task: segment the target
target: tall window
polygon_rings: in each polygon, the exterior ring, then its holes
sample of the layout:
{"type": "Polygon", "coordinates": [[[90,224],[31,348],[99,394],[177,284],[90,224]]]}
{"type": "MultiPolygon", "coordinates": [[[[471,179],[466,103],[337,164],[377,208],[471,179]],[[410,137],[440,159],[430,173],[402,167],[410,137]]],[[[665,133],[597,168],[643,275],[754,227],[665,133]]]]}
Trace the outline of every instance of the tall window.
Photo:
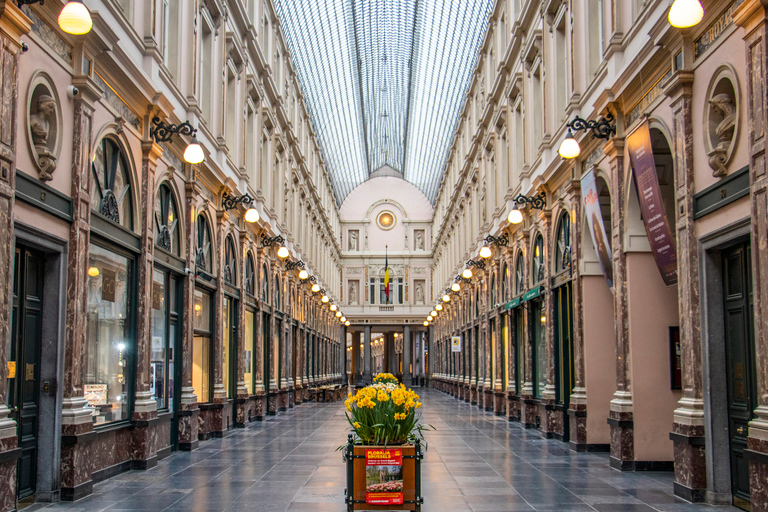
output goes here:
{"type": "Polygon", "coordinates": [[[135,363],[135,334],[132,329],[133,304],[131,300],[133,281],[133,261],[128,258],[91,242],[89,249],[87,329],[85,352],[85,377],[84,396],[91,410],[92,422],[100,424],[129,419],[130,410],[131,369],[135,363]]]}
{"type": "Polygon", "coordinates": [[[175,340],[179,331],[180,313],[177,293],[179,281],[170,272],[155,268],[153,272],[153,283],[151,304],[152,308],[151,366],[150,377],[150,390],[157,403],[157,409],[164,409],[173,407],[174,388],[173,390],[175,340]]]}
{"type": "Polygon", "coordinates": [[[275,275],[274,292],[274,306],[278,311],[281,307],[281,298],[282,300],[281,294],[282,290],[280,284],[280,277],[275,275]]]}
{"type": "Polygon", "coordinates": [[[502,292],[501,301],[503,302],[507,301],[509,298],[510,271],[506,262],[503,266],[502,275],[502,279],[501,283],[502,287],[501,294],[502,292]]]}
{"type": "Polygon", "coordinates": [[[200,103],[203,111],[203,116],[209,124],[213,124],[211,107],[212,101],[211,95],[212,93],[213,69],[213,41],[214,37],[213,30],[203,18],[202,27],[202,50],[200,53],[201,64],[200,68],[202,71],[200,75],[201,79],[201,99],[200,103]]]}
{"type": "Polygon", "coordinates": [[[176,202],[169,186],[166,182],[159,187],[156,197],[155,206],[155,219],[157,232],[156,241],[156,245],[169,252],[177,256],[180,256],[180,246],[179,219],[176,202]]]}
{"type": "Polygon", "coordinates": [[[556,256],[555,262],[555,271],[558,272],[571,267],[571,253],[570,230],[570,215],[566,212],[561,216],[557,231],[555,252],[556,256]]]}
{"type": "Polygon", "coordinates": [[[212,376],[211,367],[212,342],[211,309],[212,298],[210,294],[202,290],[196,288],[194,296],[194,332],[192,353],[193,363],[192,373],[193,387],[199,403],[205,403],[211,401],[211,380],[212,376]]]}
{"type": "Polygon", "coordinates": [[[116,141],[109,137],[104,137],[96,147],[92,168],[95,184],[92,190],[92,208],[105,217],[129,230],[133,230],[133,201],[128,170],[127,160],[116,141]]]}
{"type": "Polygon", "coordinates": [[[197,219],[196,255],[195,260],[196,270],[206,272],[211,274],[213,270],[212,255],[212,240],[210,228],[205,215],[201,214],[197,219]]]}
{"type": "Polygon", "coordinates": [[[490,308],[488,309],[495,307],[495,306],[497,302],[496,279],[496,275],[494,273],[491,278],[491,291],[490,289],[491,301],[490,308]]]}
{"type": "Polygon", "coordinates": [[[532,273],[532,284],[536,284],[544,279],[544,255],[543,238],[541,234],[537,234],[533,248],[532,273]]]}
{"type": "Polygon", "coordinates": [[[386,289],[384,277],[372,277],[369,282],[370,292],[370,303],[382,305],[400,305],[405,303],[405,280],[401,277],[390,277],[389,286],[390,293],[388,298],[386,294],[386,289]]]}

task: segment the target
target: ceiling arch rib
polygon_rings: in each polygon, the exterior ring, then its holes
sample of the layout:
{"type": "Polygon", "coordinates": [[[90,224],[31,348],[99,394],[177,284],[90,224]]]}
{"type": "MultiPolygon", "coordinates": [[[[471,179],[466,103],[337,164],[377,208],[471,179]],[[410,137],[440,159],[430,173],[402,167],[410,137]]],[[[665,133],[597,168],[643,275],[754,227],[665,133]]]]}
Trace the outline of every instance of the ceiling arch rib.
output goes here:
{"type": "Polygon", "coordinates": [[[437,196],[451,142],[471,79],[492,7],[492,0],[315,0],[276,0],[277,10],[328,170],[336,202],[340,205],[349,192],[383,166],[392,167],[420,189],[434,205],[437,196]]]}

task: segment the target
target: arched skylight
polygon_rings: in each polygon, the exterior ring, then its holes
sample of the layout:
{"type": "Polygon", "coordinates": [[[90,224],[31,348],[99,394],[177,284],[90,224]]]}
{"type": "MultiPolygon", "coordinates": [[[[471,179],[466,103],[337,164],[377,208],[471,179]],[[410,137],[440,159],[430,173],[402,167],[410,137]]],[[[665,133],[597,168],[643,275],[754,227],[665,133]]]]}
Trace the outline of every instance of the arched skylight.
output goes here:
{"type": "Polygon", "coordinates": [[[349,192],[385,164],[401,172],[404,178],[420,188],[433,204],[436,199],[450,144],[471,78],[492,6],[491,0],[276,0],[277,10],[329,173],[336,201],[339,205],[349,192]]]}

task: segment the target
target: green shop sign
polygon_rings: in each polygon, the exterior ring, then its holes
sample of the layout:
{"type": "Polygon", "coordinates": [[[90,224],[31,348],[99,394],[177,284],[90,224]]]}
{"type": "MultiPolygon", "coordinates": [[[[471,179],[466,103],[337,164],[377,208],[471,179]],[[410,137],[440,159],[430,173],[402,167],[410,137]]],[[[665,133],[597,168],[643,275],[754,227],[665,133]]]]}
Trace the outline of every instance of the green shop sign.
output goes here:
{"type": "Polygon", "coordinates": [[[519,297],[518,297],[506,303],[505,308],[505,310],[508,310],[518,306],[521,302],[521,298],[519,297]]]}
{"type": "Polygon", "coordinates": [[[543,286],[539,286],[526,292],[522,297],[522,302],[526,302],[539,296],[543,290],[543,286]]]}

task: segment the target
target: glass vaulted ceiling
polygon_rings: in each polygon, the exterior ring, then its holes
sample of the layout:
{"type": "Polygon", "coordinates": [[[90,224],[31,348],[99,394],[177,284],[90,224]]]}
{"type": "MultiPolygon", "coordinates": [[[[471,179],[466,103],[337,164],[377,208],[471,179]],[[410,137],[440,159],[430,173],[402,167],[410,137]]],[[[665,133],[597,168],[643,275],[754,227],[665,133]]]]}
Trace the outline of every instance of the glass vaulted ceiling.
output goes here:
{"type": "Polygon", "coordinates": [[[275,0],[282,27],[329,173],[337,205],[373,172],[385,165],[400,171],[404,178],[419,188],[434,205],[450,146],[492,7],[492,0],[275,0]]]}

